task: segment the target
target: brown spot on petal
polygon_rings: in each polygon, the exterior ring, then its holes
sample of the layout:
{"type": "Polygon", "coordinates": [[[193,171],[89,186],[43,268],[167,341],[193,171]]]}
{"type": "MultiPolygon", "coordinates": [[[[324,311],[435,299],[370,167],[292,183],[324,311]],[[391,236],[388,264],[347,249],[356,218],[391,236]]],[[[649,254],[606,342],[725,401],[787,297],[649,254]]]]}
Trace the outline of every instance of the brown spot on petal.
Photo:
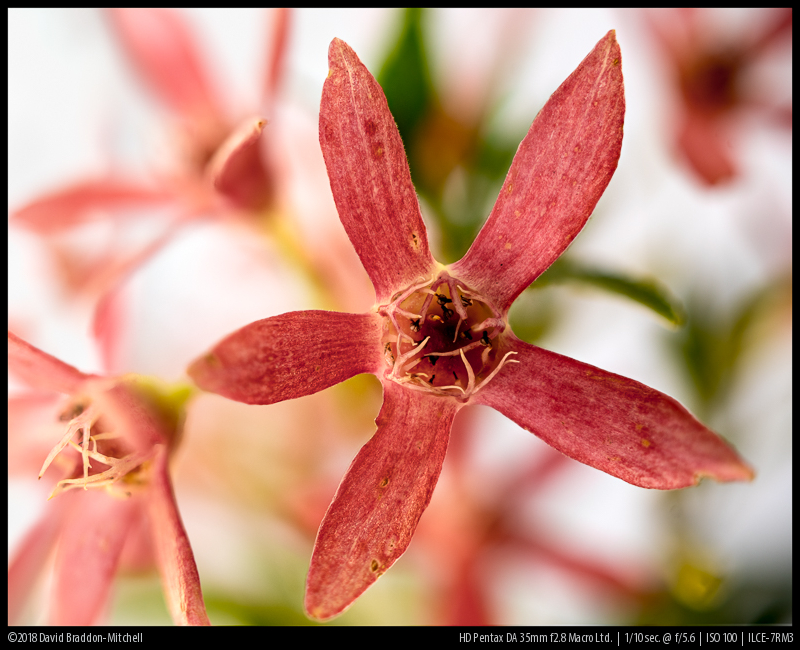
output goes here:
{"type": "Polygon", "coordinates": [[[642,438],[641,441],[642,446],[646,448],[650,447],[651,443],[650,441],[644,438],[642,438]]]}

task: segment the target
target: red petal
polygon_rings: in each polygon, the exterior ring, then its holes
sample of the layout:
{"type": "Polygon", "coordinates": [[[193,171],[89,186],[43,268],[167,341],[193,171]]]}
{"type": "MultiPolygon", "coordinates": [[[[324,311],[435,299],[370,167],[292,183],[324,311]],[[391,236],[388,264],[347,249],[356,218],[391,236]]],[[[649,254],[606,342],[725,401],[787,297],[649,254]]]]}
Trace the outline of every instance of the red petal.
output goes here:
{"type": "Polygon", "coordinates": [[[86,222],[100,218],[126,216],[124,211],[147,207],[168,201],[173,196],[162,190],[140,186],[120,179],[109,178],[85,181],[52,193],[34,201],[12,213],[11,222],[43,234],[55,232],[86,222]]]}
{"type": "Polygon", "coordinates": [[[461,405],[453,400],[410,390],[387,380],[384,384],[384,403],[376,421],[378,428],[371,440],[365,444],[349,468],[321,525],[315,545],[307,582],[305,606],[310,616],[321,620],[328,619],[341,613],[403,554],[410,542],[422,513],[428,505],[442,467],[453,419],[461,405]]]}
{"type": "Polygon", "coordinates": [[[351,241],[374,285],[378,303],[387,302],[396,291],[432,274],[435,264],[428,247],[427,234],[421,215],[402,142],[382,89],[350,47],[340,39],[334,39],[329,48],[329,74],[324,85],[320,109],[320,141],[338,213],[351,241]]]}
{"type": "Polygon", "coordinates": [[[264,165],[261,150],[261,138],[263,129],[267,122],[261,118],[250,118],[241,124],[220,147],[209,164],[208,172],[216,190],[225,196],[238,207],[255,210],[263,209],[268,204],[272,194],[269,177],[264,165]]]}
{"type": "Polygon", "coordinates": [[[552,96],[536,117],[518,150],[491,215],[465,257],[451,267],[454,274],[503,310],[566,249],[585,224],[616,169],[621,147],[625,103],[620,50],[613,30],[607,34],[552,96]]]}
{"type": "Polygon", "coordinates": [[[152,482],[149,500],[149,511],[155,546],[167,603],[175,623],[185,625],[210,625],[204,605],[198,572],[189,541],[178,511],[167,468],[168,456],[166,447],[159,447],[153,462],[152,482]]]}
{"type": "Polygon", "coordinates": [[[29,344],[9,331],[8,336],[8,366],[13,375],[21,379],[33,388],[48,390],[69,394],[76,392],[86,380],[92,377],[29,344]]]}
{"type": "Polygon", "coordinates": [[[111,21],[121,42],[137,71],[166,104],[185,118],[206,117],[220,121],[221,112],[198,47],[188,25],[177,11],[158,8],[117,8],[110,11],[111,21]]]}
{"type": "Polygon", "coordinates": [[[312,394],[361,373],[378,373],[384,362],[380,341],[382,322],[376,314],[350,314],[321,311],[303,311],[290,313],[254,322],[227,337],[209,353],[193,363],[187,372],[199,387],[237,401],[253,404],[269,404],[312,394]]]}
{"type": "Polygon", "coordinates": [[[56,556],[51,624],[78,626],[96,624],[100,616],[106,611],[111,587],[126,536],[134,518],[142,515],[141,502],[135,498],[121,499],[99,491],[78,491],[73,497],[76,502],[73,509],[63,527],[56,556]]]}
{"type": "Polygon", "coordinates": [[[491,406],[566,455],[638,486],[661,489],[674,489],[693,485],[706,476],[722,481],[751,480],[754,474],[727,443],[699,422],[674,399],[640,383],[522,342],[512,335],[506,335],[507,348],[519,353],[512,357],[520,363],[506,365],[475,398],[476,402],[491,406]]]}

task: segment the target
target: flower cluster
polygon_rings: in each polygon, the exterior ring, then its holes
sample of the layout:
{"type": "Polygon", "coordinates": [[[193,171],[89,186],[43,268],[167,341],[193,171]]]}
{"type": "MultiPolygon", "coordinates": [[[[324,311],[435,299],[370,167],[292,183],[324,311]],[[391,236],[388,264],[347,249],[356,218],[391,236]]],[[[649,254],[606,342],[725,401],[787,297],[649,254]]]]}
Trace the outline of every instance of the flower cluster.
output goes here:
{"type": "MultiPolygon", "coordinates": [[[[456,415],[470,405],[489,406],[555,449],[542,466],[530,465],[522,476],[507,480],[494,503],[464,506],[476,519],[472,538],[462,540],[450,561],[448,621],[490,621],[476,575],[479,558],[495,544],[513,543],[634,598],[639,588],[595,565],[513,530],[508,500],[572,459],[639,487],[669,490],[695,485],[705,476],[721,481],[750,481],[754,472],[734,449],[671,397],[638,382],[527,343],[513,332],[508,315],[513,304],[567,249],[586,224],[616,171],[622,148],[625,99],[620,46],[610,30],[553,93],[522,139],[488,218],[465,256],[448,266],[434,259],[400,133],[380,84],[344,40],[331,41],[319,115],[319,141],[338,217],[375,291],[373,308],[357,313],[318,310],[296,311],[258,320],[230,334],[187,367],[195,387],[247,405],[271,405],[317,393],[363,373],[376,376],[383,396],[374,433],[353,459],[319,525],[305,585],[305,613],[321,622],[340,615],[406,552],[440,478],[456,415]]],[[[182,439],[188,401],[197,389],[185,385],[169,388],[150,377],[84,373],[8,331],[9,372],[27,388],[9,398],[9,465],[42,479],[51,495],[39,520],[9,562],[9,623],[15,623],[49,556],[55,557],[48,623],[76,625],[100,623],[107,610],[114,576],[126,567],[158,567],[169,612],[176,624],[209,625],[196,563],[172,487],[171,461],[182,439]],[[45,432],[45,441],[35,440],[30,431],[45,432]]],[[[210,215],[243,218],[252,232],[267,233],[279,249],[330,295],[324,305],[346,301],[339,277],[326,272],[339,252],[331,236],[323,248],[304,239],[289,210],[279,217],[288,193],[282,159],[266,141],[268,121],[262,117],[230,118],[187,26],[171,11],[115,9],[106,16],[133,65],[177,122],[179,167],[148,182],[119,175],[85,180],[27,204],[13,213],[11,222],[41,235],[63,259],[75,289],[91,287],[97,302],[93,330],[107,361],[119,335],[111,304],[125,278],[172,238],[186,222],[210,215]],[[170,215],[160,235],[135,249],[67,253],[58,237],[101,216],[116,224],[131,213],[162,215],[170,215]]],[[[262,84],[261,109],[271,112],[279,84],[288,27],[288,12],[278,11],[262,84]]],[[[304,504],[286,518],[305,522],[314,508],[304,504]]],[[[458,462],[460,484],[471,477],[458,462]]]]}

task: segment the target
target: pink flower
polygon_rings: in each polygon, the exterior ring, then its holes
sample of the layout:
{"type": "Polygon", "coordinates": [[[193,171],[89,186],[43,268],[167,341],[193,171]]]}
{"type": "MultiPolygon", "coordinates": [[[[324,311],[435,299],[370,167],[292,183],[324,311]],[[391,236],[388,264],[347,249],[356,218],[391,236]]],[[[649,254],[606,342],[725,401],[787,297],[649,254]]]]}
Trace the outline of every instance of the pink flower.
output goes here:
{"type": "Polygon", "coordinates": [[[586,222],[616,168],[622,140],[624,101],[619,48],[613,31],[608,33],[543,107],[520,146],[490,217],[469,251],[460,261],[446,267],[433,260],[400,137],[380,87],[347,44],[335,38],[329,49],[329,74],[323,89],[320,114],[320,141],[340,219],[374,285],[377,303],[369,313],[294,312],[255,322],[229,336],[191,366],[189,373],[200,387],[244,403],[267,404],[311,394],[361,373],[374,373],[382,382],[384,399],[373,438],[362,447],[343,479],[318,531],[307,582],[305,608],[311,617],[327,620],[343,611],[405,552],[440,474],[454,416],[466,404],[490,405],[568,456],[639,486],[666,489],[695,485],[705,475],[724,481],[750,479],[753,473],[724,441],[705,427],[673,399],[639,383],[522,342],[509,329],[507,315],[513,300],[565,250],[586,222]]]}
{"type": "Polygon", "coordinates": [[[680,103],[677,147],[693,170],[709,186],[729,181],[737,175],[737,167],[730,146],[731,135],[741,127],[738,123],[745,109],[757,109],[764,114],[787,125],[791,125],[791,106],[777,106],[767,90],[753,83],[759,77],[757,65],[768,58],[769,49],[783,40],[791,49],[792,9],[761,11],[749,20],[746,31],[721,37],[707,19],[711,18],[711,12],[697,9],[660,10],[648,14],[649,25],[670,66],[680,103]]]}
{"type": "Polygon", "coordinates": [[[124,556],[153,556],[160,571],[168,606],[176,624],[209,625],[193,554],[175,502],[168,470],[169,455],[177,443],[182,424],[174,410],[167,409],[131,378],[114,378],[85,374],[8,333],[9,370],[36,391],[27,395],[9,399],[9,455],[16,449],[16,463],[29,461],[20,437],[30,438],[30,430],[15,425],[48,419],[53,427],[61,423],[62,437],[48,454],[37,458],[43,464],[39,476],[59,471],[61,476],[45,509],[45,516],[28,534],[8,565],[8,623],[15,623],[29,591],[52,550],[56,549],[50,621],[54,625],[85,625],[97,623],[106,610],[114,575],[124,556]]]}
{"type": "MultiPolygon", "coordinates": [[[[108,11],[109,23],[133,66],[174,119],[177,166],[142,180],[118,173],[82,180],[39,197],[12,212],[11,223],[41,235],[60,265],[61,276],[69,290],[96,298],[98,305],[92,328],[102,342],[115,316],[115,294],[125,279],[173,238],[188,223],[211,215],[225,219],[244,218],[253,224],[266,222],[284,199],[279,195],[277,177],[281,173],[262,136],[268,121],[249,112],[232,117],[227,114],[226,95],[217,88],[204,61],[203,53],[182,15],[172,10],[153,8],[117,8],[108,11]],[[96,221],[107,221],[112,231],[105,246],[86,245],[86,237],[81,237],[78,247],[71,234],[96,221]],[[154,214],[144,242],[135,227],[154,214]]],[[[281,76],[289,23],[288,10],[278,9],[274,14],[264,72],[259,84],[262,90],[258,109],[271,116],[281,76]]]]}

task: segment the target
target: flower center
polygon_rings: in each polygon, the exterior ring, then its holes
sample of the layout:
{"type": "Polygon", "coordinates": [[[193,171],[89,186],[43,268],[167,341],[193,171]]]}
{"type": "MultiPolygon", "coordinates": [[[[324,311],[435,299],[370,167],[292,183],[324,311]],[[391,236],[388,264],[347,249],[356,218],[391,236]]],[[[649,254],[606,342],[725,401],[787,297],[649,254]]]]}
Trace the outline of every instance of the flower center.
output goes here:
{"type": "Polygon", "coordinates": [[[130,487],[140,481],[139,472],[150,455],[145,453],[131,453],[118,434],[112,431],[98,431],[98,422],[100,415],[90,402],[76,400],[61,415],[59,419],[63,422],[67,422],[67,429],[61,440],[53,447],[45,461],[39,474],[40,479],[47,468],[68,445],[81,456],[79,462],[65,461],[73,467],[71,477],[58,482],[49,499],[71,488],[106,488],[115,493],[120,493],[113,489],[120,480],[126,484],[126,488],[121,491],[121,496],[130,496],[130,487]],[[80,434],[76,443],[76,434],[80,434]]]}
{"type": "Polygon", "coordinates": [[[465,401],[488,383],[506,363],[517,363],[508,357],[516,352],[500,353],[498,336],[505,330],[506,323],[494,306],[443,270],[435,279],[418,283],[395,295],[390,303],[380,307],[379,312],[386,317],[382,340],[387,365],[392,369],[386,372],[389,378],[412,389],[455,397],[465,401]]]}

